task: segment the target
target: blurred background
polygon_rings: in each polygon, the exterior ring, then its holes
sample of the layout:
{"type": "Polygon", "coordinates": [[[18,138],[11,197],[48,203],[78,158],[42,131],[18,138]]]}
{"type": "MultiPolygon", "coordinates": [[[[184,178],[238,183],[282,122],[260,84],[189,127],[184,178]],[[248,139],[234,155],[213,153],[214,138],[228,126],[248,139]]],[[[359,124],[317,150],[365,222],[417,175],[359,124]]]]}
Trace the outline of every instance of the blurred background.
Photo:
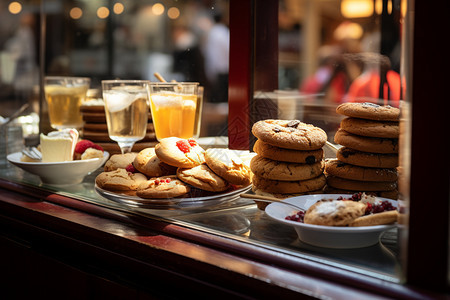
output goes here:
{"type": "MultiPolygon", "coordinates": [[[[31,0],[9,1],[0,2],[0,115],[6,118],[25,103],[30,103],[28,114],[39,113],[39,74],[54,75],[87,76],[91,78],[90,98],[101,97],[100,82],[104,79],[148,79],[156,82],[153,72],[159,72],[166,80],[198,81],[205,89],[202,130],[201,136],[226,135],[228,87],[229,20],[229,0],[31,0]]],[[[255,91],[255,97],[276,98],[279,118],[299,118],[333,131],[339,121],[333,112],[336,105],[348,101],[370,101],[397,105],[402,96],[400,82],[400,50],[401,16],[405,0],[278,0],[278,91],[255,91]]]]}

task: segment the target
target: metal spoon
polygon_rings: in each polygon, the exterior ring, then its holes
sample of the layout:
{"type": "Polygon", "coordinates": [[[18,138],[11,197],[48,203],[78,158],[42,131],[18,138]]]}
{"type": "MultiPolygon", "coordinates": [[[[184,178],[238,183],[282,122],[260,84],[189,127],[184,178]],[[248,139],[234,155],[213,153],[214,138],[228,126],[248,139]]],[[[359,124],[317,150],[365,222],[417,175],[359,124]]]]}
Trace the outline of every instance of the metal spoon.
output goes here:
{"type": "Polygon", "coordinates": [[[258,201],[270,203],[278,203],[286,205],[301,211],[306,212],[306,209],[285,201],[280,201],[282,200],[274,197],[272,197],[259,195],[253,194],[249,194],[243,193],[239,195],[241,196],[239,197],[251,199],[258,201]]]}

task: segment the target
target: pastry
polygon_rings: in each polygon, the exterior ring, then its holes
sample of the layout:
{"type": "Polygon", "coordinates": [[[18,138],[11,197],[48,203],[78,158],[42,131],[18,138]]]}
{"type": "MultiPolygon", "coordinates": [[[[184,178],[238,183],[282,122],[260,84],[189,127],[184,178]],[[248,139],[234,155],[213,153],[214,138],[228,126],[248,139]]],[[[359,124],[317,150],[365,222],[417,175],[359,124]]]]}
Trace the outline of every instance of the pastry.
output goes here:
{"type": "Polygon", "coordinates": [[[398,213],[397,210],[392,210],[390,211],[386,211],[363,216],[357,218],[347,225],[353,227],[368,226],[372,226],[390,224],[397,222],[398,217],[398,213]]]}
{"type": "Polygon", "coordinates": [[[339,105],[336,109],[336,112],[342,115],[358,118],[383,121],[399,121],[400,113],[400,109],[398,108],[387,105],[385,106],[367,102],[363,103],[358,103],[348,102],[339,105]]]}
{"type": "Polygon", "coordinates": [[[40,149],[42,156],[42,162],[56,162],[71,161],[73,160],[75,147],[77,143],[79,134],[77,130],[68,128],[58,131],[54,131],[50,132],[46,135],[42,133],[40,135],[40,149]]]}
{"type": "Polygon", "coordinates": [[[358,135],[371,137],[390,138],[399,138],[399,122],[389,121],[378,121],[366,119],[348,117],[343,119],[340,123],[340,127],[346,131],[350,133],[358,135]]]}
{"type": "Polygon", "coordinates": [[[309,224],[329,226],[346,226],[354,221],[355,219],[364,215],[366,208],[366,204],[359,202],[347,200],[321,199],[306,210],[304,217],[304,223],[309,224]]]}
{"type": "Polygon", "coordinates": [[[395,153],[387,154],[364,152],[356,150],[346,147],[340,147],[336,154],[337,159],[341,161],[346,163],[365,167],[384,168],[394,168],[398,166],[398,154],[395,153]]]}
{"type": "Polygon", "coordinates": [[[353,149],[365,152],[378,153],[398,153],[398,139],[377,138],[371,137],[367,137],[351,134],[340,128],[335,134],[334,141],[339,144],[347,147],[353,149]]]}
{"type": "Polygon", "coordinates": [[[369,181],[395,181],[398,179],[397,170],[394,168],[376,168],[362,167],[345,163],[340,161],[337,159],[330,159],[326,161],[325,170],[326,174],[348,179],[356,180],[369,181]]]}
{"type": "Polygon", "coordinates": [[[322,148],[327,140],[327,135],[323,130],[310,124],[306,124],[296,120],[277,120],[269,119],[256,122],[252,127],[252,134],[263,142],[282,148],[301,150],[316,150],[322,148]]]}
{"type": "Polygon", "coordinates": [[[193,139],[183,139],[175,137],[163,138],[156,146],[155,149],[156,154],[161,161],[175,167],[184,168],[191,168],[199,165],[205,162],[204,153],[205,152],[203,148],[199,146],[197,142],[193,139]]]}
{"type": "Polygon", "coordinates": [[[103,172],[98,175],[95,180],[97,186],[103,189],[113,191],[132,191],[136,190],[141,183],[147,180],[146,176],[140,173],[131,173],[124,169],[120,168],[113,171],[103,172]]]}
{"type": "Polygon", "coordinates": [[[140,172],[144,174],[149,177],[156,177],[170,175],[176,175],[176,167],[167,164],[162,162],[157,156],[153,147],[152,147],[141,150],[136,156],[133,162],[133,166],[140,172]]]}
{"type": "Polygon", "coordinates": [[[225,191],[228,187],[228,183],[222,178],[216,174],[205,164],[201,164],[192,168],[179,168],[177,171],[177,177],[184,182],[193,186],[199,189],[209,191],[216,192],[225,191]]]}
{"type": "Polygon", "coordinates": [[[152,178],[148,180],[141,183],[137,188],[136,195],[142,198],[155,198],[159,199],[164,198],[171,198],[178,197],[182,196],[186,194],[190,191],[190,187],[178,179],[174,176],[167,176],[152,178]]]}
{"type": "Polygon", "coordinates": [[[291,194],[304,193],[321,189],[326,183],[326,177],[322,174],[317,177],[311,179],[299,181],[284,181],[267,179],[254,175],[252,181],[253,185],[258,189],[265,192],[272,193],[291,194]]]}
{"type": "Polygon", "coordinates": [[[109,171],[113,171],[119,168],[124,169],[125,169],[131,164],[132,164],[137,154],[136,152],[129,152],[131,153],[119,154],[115,154],[111,156],[104,166],[104,171],[108,172],[109,171]]]}
{"type": "Polygon", "coordinates": [[[242,159],[229,149],[219,148],[211,148],[206,150],[205,155],[205,159],[206,163],[211,170],[218,175],[227,181],[232,184],[246,186],[251,183],[251,172],[250,167],[246,165],[242,159]]]}
{"type": "Polygon", "coordinates": [[[304,150],[294,150],[282,148],[266,143],[258,139],[255,143],[253,147],[253,151],[259,155],[266,158],[278,161],[312,164],[322,160],[324,153],[323,149],[311,150],[310,151],[304,150]]]}
{"type": "Polygon", "coordinates": [[[318,176],[322,174],[324,169],[324,162],[320,161],[313,164],[305,164],[295,163],[281,162],[273,160],[268,159],[257,155],[251,161],[250,166],[253,173],[258,176],[263,178],[275,180],[287,181],[304,180],[313,178],[318,176]]]}

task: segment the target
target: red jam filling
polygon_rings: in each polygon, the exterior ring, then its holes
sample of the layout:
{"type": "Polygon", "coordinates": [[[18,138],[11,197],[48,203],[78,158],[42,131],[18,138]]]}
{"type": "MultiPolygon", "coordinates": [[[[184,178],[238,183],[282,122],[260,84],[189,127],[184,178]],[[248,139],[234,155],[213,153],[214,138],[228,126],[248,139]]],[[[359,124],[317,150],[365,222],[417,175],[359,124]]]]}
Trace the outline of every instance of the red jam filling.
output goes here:
{"type": "Polygon", "coordinates": [[[157,185],[165,183],[170,183],[171,181],[171,179],[170,178],[166,178],[164,179],[155,179],[155,182],[154,180],[155,185],[157,185]]]}
{"type": "Polygon", "coordinates": [[[179,149],[181,151],[184,153],[188,153],[189,152],[191,147],[190,143],[186,140],[180,140],[176,142],[176,145],[179,149]]]}

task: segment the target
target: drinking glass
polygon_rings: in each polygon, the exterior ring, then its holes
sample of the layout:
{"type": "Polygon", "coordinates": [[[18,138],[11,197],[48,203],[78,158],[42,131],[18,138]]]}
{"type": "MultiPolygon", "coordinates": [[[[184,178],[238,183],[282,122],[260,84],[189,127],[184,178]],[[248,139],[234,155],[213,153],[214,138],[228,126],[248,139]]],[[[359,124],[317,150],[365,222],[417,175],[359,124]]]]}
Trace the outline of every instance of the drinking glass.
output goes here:
{"type": "Polygon", "coordinates": [[[73,128],[80,130],[83,126],[83,120],[80,111],[80,107],[85,100],[87,91],[90,85],[90,79],[85,77],[46,76],[44,88],[45,96],[48,106],[49,118],[51,126],[56,129],[59,130],[66,128],[73,128]]]}
{"type": "Polygon", "coordinates": [[[158,140],[169,137],[177,137],[185,139],[195,137],[198,133],[199,124],[195,124],[200,121],[199,113],[201,113],[201,107],[198,95],[198,83],[194,82],[165,82],[161,83],[152,82],[150,85],[150,101],[152,118],[156,136],[158,140]]]}
{"type": "Polygon", "coordinates": [[[147,128],[149,110],[148,105],[149,96],[148,91],[148,87],[149,81],[143,80],[102,80],[103,97],[105,104],[105,111],[109,136],[113,140],[117,142],[121,150],[122,154],[130,152],[134,144],[145,137],[147,128]]]}

